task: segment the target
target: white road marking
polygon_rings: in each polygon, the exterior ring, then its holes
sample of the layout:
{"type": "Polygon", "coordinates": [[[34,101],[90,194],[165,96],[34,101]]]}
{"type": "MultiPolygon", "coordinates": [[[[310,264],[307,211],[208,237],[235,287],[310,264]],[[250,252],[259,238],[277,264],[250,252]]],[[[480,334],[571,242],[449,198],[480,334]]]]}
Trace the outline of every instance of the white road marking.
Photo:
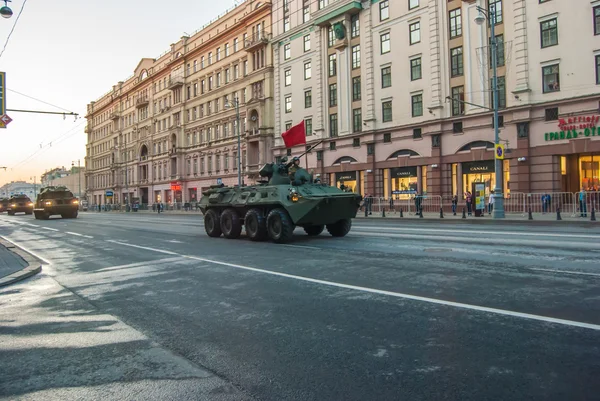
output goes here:
{"type": "Polygon", "coordinates": [[[322,249],[322,248],[310,246],[297,245],[289,244],[283,244],[284,246],[291,247],[307,249],[318,250],[322,249]]]}
{"type": "Polygon", "coordinates": [[[596,273],[591,273],[581,272],[571,271],[557,270],[538,268],[530,268],[530,270],[540,271],[558,273],[568,274],[579,275],[584,275],[589,276],[600,277],[600,274],[596,273]]]}
{"type": "Polygon", "coordinates": [[[166,242],[173,243],[183,243],[182,241],[174,240],[169,240],[166,242]]]}
{"type": "Polygon", "coordinates": [[[437,229],[421,228],[390,227],[381,227],[383,226],[372,227],[358,224],[353,227],[357,230],[395,231],[409,231],[426,232],[449,233],[453,234],[458,233],[471,234],[476,235],[480,234],[499,235],[522,236],[536,236],[556,237],[575,238],[598,239],[599,235],[569,234],[559,234],[543,232],[531,232],[509,231],[484,231],[437,229]]]}
{"type": "Polygon", "coordinates": [[[112,240],[108,240],[107,242],[113,243],[125,246],[133,247],[135,248],[148,250],[152,251],[171,255],[175,255],[182,256],[177,253],[169,251],[153,248],[130,244],[118,241],[112,240]]]}
{"type": "MultiPolygon", "coordinates": [[[[187,255],[179,255],[186,258],[229,267],[271,275],[318,284],[331,287],[341,288],[411,300],[476,311],[545,322],[600,331],[600,325],[556,318],[482,306],[449,301],[401,293],[328,281],[257,268],[231,263],[219,261],[187,255]]],[[[116,241],[108,241],[118,244],[163,253],[178,255],[177,253],[148,247],[144,247],[131,244],[127,244],[116,241]]]]}
{"type": "Polygon", "coordinates": [[[85,235],[82,236],[86,238],[93,239],[94,237],[93,236],[85,235]]]}
{"type": "Polygon", "coordinates": [[[109,271],[124,269],[128,268],[139,267],[150,264],[153,265],[161,264],[171,262],[179,261],[185,258],[181,256],[176,256],[178,257],[174,257],[148,261],[138,262],[124,265],[114,266],[104,268],[94,271],[94,273],[104,272],[109,271]]]}
{"type": "Polygon", "coordinates": [[[78,233],[72,232],[66,232],[66,234],[70,234],[71,235],[83,237],[83,235],[78,233]]]}
{"type": "Polygon", "coordinates": [[[60,230],[48,227],[41,227],[44,229],[49,231],[53,231],[57,232],[60,230]]]}
{"type": "Polygon", "coordinates": [[[4,236],[0,236],[0,238],[1,238],[7,241],[20,248],[26,252],[32,255],[38,259],[42,261],[48,265],[52,265],[52,263],[48,260],[31,250],[26,247],[15,242],[4,236]]]}

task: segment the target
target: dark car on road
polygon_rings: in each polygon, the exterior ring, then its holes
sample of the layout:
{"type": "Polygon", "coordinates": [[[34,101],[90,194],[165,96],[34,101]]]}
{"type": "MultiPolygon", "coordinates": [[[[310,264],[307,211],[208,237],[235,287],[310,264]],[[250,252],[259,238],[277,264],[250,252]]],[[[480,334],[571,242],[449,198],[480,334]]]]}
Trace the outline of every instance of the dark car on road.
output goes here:
{"type": "Polygon", "coordinates": [[[36,219],[48,220],[51,215],[60,215],[64,218],[76,218],[78,215],[79,201],[73,194],[73,193],[63,186],[48,186],[41,190],[37,197],[34,211],[36,219]]]}
{"type": "Polygon", "coordinates": [[[9,201],[11,201],[7,198],[0,198],[0,213],[6,212],[8,209],[9,201]]]}
{"type": "Polygon", "coordinates": [[[16,195],[11,197],[9,201],[7,211],[9,215],[14,215],[17,213],[24,213],[28,215],[33,214],[33,204],[31,200],[28,196],[24,195],[16,195]]]}

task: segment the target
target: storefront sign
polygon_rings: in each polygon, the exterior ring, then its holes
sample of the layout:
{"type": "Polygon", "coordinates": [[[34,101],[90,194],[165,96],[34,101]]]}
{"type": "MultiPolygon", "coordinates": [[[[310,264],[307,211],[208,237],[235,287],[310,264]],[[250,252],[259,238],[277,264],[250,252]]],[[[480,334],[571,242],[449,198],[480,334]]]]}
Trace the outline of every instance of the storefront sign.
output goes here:
{"type": "Polygon", "coordinates": [[[113,197],[114,193],[112,192],[114,191],[108,190],[107,189],[105,193],[106,197],[113,197]]]}
{"type": "Polygon", "coordinates": [[[177,182],[171,182],[170,186],[172,191],[181,191],[181,183],[177,182]]]}
{"type": "Polygon", "coordinates": [[[483,183],[479,183],[475,184],[475,192],[476,210],[484,210],[485,208],[485,184],[483,183]]]}
{"type": "Polygon", "coordinates": [[[402,167],[394,168],[390,169],[390,174],[391,178],[412,177],[417,177],[417,167],[415,166],[413,167],[402,167]]]}
{"type": "Polygon", "coordinates": [[[467,174],[488,173],[495,171],[494,163],[493,159],[488,161],[484,161],[466,162],[462,163],[462,168],[463,174],[467,174]]]}
{"type": "Polygon", "coordinates": [[[558,127],[561,131],[545,133],[545,141],[549,141],[571,139],[594,136],[600,136],[600,129],[597,128],[597,125],[600,120],[600,116],[577,116],[579,117],[574,117],[559,119],[558,127]]]}
{"type": "Polygon", "coordinates": [[[355,181],[356,179],[356,172],[345,172],[341,173],[336,173],[336,181],[340,182],[347,181],[355,181]]]}

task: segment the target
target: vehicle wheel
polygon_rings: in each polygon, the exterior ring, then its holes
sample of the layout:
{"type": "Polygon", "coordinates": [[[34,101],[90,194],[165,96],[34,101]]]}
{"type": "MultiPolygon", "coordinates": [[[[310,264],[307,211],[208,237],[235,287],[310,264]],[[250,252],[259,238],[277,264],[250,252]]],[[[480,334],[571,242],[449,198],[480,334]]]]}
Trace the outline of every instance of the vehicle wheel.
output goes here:
{"type": "Polygon", "coordinates": [[[253,241],[263,241],[268,238],[267,225],[266,220],[261,210],[257,209],[250,209],[246,214],[244,220],[246,233],[249,239],[253,241]]]}
{"type": "Polygon", "coordinates": [[[222,234],[218,214],[213,208],[207,211],[204,217],[204,222],[205,230],[208,236],[213,237],[218,237],[222,234]]]}
{"type": "Polygon", "coordinates": [[[310,226],[305,226],[304,229],[307,235],[312,236],[317,236],[321,234],[325,228],[324,225],[312,225],[310,226]]]}
{"type": "Polygon", "coordinates": [[[335,237],[343,237],[348,234],[351,228],[352,224],[351,219],[342,219],[335,223],[327,225],[327,229],[330,234],[335,237]]]}
{"type": "Polygon", "coordinates": [[[14,213],[15,212],[9,211],[7,212],[9,216],[13,216],[16,214],[14,213]]]}
{"type": "Polygon", "coordinates": [[[294,226],[288,213],[283,209],[279,208],[277,209],[273,209],[269,214],[267,218],[267,228],[269,237],[276,243],[282,243],[289,242],[293,236],[294,226]]]}
{"type": "Polygon", "coordinates": [[[235,210],[230,208],[225,210],[220,217],[220,227],[223,234],[226,238],[231,239],[238,239],[241,233],[242,227],[241,221],[239,216],[235,210]]]}

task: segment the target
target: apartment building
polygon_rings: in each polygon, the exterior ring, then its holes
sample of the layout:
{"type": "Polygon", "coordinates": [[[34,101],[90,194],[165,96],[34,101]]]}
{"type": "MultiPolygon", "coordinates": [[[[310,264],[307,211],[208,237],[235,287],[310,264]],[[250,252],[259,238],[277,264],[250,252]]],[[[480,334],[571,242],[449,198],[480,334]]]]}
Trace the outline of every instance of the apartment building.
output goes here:
{"type": "MultiPolygon", "coordinates": [[[[512,192],[575,192],[597,186],[600,175],[600,135],[596,129],[600,114],[599,96],[600,72],[600,2],[549,0],[275,0],[273,6],[273,44],[275,63],[275,126],[279,133],[304,119],[309,145],[323,141],[308,155],[307,164],[326,182],[338,186],[343,183],[357,192],[390,198],[406,198],[415,193],[462,196],[476,182],[485,182],[488,195],[495,185],[491,42],[491,21],[494,25],[498,53],[497,62],[500,116],[499,121],[500,141],[506,148],[503,189],[507,197],[512,192]],[[476,7],[483,7],[486,20],[481,26],[474,21],[480,13],[476,7]]],[[[301,154],[305,147],[286,149],[277,134],[274,150],[276,156],[301,154]]]]}
{"type": "Polygon", "coordinates": [[[183,203],[198,200],[203,189],[216,184],[237,185],[239,172],[245,184],[257,179],[260,166],[272,158],[273,134],[273,65],[270,41],[271,1],[246,0],[191,35],[183,37],[171,46],[169,51],[155,59],[143,58],[136,67],[133,76],[117,84],[99,99],[90,103],[87,109],[86,185],[90,203],[98,204],[131,202],[135,199],[142,203],[183,203]]]}

